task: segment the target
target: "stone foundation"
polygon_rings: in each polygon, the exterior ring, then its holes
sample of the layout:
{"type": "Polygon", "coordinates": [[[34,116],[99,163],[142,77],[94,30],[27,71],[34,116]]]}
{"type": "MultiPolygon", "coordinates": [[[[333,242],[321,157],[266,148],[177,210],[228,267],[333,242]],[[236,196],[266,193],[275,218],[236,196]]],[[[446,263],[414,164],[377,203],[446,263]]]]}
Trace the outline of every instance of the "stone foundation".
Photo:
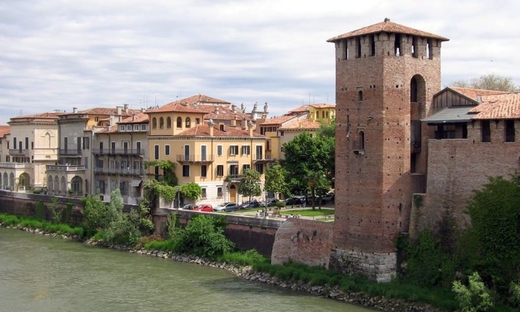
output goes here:
{"type": "Polygon", "coordinates": [[[337,270],[349,275],[361,273],[368,278],[380,282],[389,282],[396,276],[397,260],[397,253],[368,253],[364,252],[335,249],[331,253],[329,268],[337,270]]]}

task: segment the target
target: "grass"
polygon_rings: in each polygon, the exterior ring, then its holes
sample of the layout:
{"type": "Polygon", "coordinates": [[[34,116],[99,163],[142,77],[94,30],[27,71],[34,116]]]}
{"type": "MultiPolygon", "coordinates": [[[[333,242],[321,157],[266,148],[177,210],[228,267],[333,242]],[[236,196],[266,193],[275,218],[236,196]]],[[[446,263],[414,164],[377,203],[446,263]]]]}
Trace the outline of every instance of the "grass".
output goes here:
{"type": "Polygon", "coordinates": [[[67,224],[61,224],[51,223],[46,221],[42,221],[34,218],[28,217],[24,217],[6,214],[0,214],[0,223],[1,223],[7,226],[20,226],[29,228],[34,229],[40,229],[48,232],[60,234],[71,235],[76,235],[83,238],[83,227],[72,227],[67,224]]]}
{"type": "Polygon", "coordinates": [[[322,208],[321,210],[319,209],[314,210],[310,209],[298,209],[282,210],[281,213],[285,215],[285,212],[292,214],[296,214],[302,216],[308,217],[327,216],[334,215],[334,209],[324,209],[322,208]]]}

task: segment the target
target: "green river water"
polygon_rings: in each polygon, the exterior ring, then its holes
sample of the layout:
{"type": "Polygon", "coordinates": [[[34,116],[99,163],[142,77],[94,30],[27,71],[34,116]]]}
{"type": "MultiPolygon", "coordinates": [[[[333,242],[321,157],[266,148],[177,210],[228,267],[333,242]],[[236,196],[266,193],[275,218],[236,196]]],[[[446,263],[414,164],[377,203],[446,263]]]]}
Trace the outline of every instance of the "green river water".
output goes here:
{"type": "Polygon", "coordinates": [[[246,281],[232,275],[227,271],[218,269],[90,246],[76,242],[58,239],[11,229],[0,228],[0,312],[21,311],[102,311],[119,312],[142,311],[210,311],[214,312],[255,311],[272,311],[295,312],[318,311],[340,311],[353,312],[372,311],[365,308],[302,293],[284,290],[277,287],[246,281]]]}

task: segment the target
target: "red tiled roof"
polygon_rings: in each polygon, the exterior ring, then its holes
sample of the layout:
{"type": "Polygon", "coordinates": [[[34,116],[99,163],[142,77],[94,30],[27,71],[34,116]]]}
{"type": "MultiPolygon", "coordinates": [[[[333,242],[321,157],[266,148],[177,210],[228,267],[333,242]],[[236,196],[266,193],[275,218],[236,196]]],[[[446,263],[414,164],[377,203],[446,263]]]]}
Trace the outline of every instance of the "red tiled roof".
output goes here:
{"type": "Polygon", "coordinates": [[[510,93],[510,92],[494,90],[476,89],[469,88],[455,87],[448,87],[448,88],[465,96],[476,101],[483,100],[485,96],[504,94],[510,93]]]}
{"type": "Polygon", "coordinates": [[[329,104],[310,104],[312,105],[308,105],[314,108],[320,109],[323,108],[335,108],[336,106],[337,105],[329,104]]]}
{"type": "Polygon", "coordinates": [[[304,105],[300,106],[295,109],[289,111],[287,115],[296,113],[300,113],[309,111],[308,106],[309,105],[304,105]]]}
{"type": "Polygon", "coordinates": [[[294,118],[296,118],[296,116],[290,115],[285,115],[283,116],[275,117],[265,120],[262,124],[261,122],[260,126],[281,125],[284,123],[294,118]]]}
{"type": "Polygon", "coordinates": [[[191,113],[199,113],[204,115],[205,111],[199,108],[197,108],[181,100],[181,101],[172,102],[164,105],[158,108],[152,109],[146,111],[144,112],[148,114],[157,113],[170,112],[191,113]]]}
{"type": "Polygon", "coordinates": [[[57,113],[43,112],[45,113],[40,113],[36,114],[11,117],[10,120],[13,121],[24,119],[44,119],[48,120],[51,119],[56,119],[61,115],[63,115],[63,113],[57,113]]]}
{"type": "Polygon", "coordinates": [[[423,37],[431,38],[443,41],[450,41],[447,38],[430,33],[422,31],[398,24],[391,22],[386,18],[385,21],[361,28],[332,38],[327,40],[329,42],[333,42],[338,41],[342,39],[360,36],[371,34],[384,32],[391,33],[398,33],[423,37]]]}
{"type": "Polygon", "coordinates": [[[471,119],[520,119],[520,93],[506,93],[508,94],[489,95],[483,98],[483,102],[479,105],[470,110],[469,113],[476,113],[478,114],[471,119]]]}
{"type": "Polygon", "coordinates": [[[205,120],[213,119],[214,121],[219,120],[251,120],[250,114],[245,113],[236,107],[234,113],[233,110],[232,105],[228,104],[224,105],[218,105],[204,104],[197,107],[207,113],[204,117],[205,120]],[[218,115],[216,111],[217,106],[218,108],[218,115]]]}
{"type": "MultiPolygon", "coordinates": [[[[228,126],[225,127],[225,131],[220,130],[218,125],[213,125],[213,137],[250,137],[249,130],[244,130],[236,127],[228,126]]],[[[205,136],[210,136],[210,129],[208,124],[199,124],[178,134],[177,136],[198,136],[196,137],[205,136]]],[[[252,137],[262,137],[264,136],[257,133],[253,133],[252,137]]]]}
{"type": "Polygon", "coordinates": [[[8,125],[0,125],[0,138],[4,137],[8,134],[10,133],[10,126],[8,125]]]}
{"type": "Polygon", "coordinates": [[[127,124],[140,123],[147,122],[149,121],[149,117],[148,114],[142,112],[138,112],[140,113],[137,113],[125,118],[117,124],[127,124]]]}
{"type": "Polygon", "coordinates": [[[320,128],[320,124],[319,122],[311,121],[307,119],[302,119],[304,120],[297,120],[290,122],[290,123],[279,128],[279,130],[287,131],[290,130],[300,130],[298,129],[305,130],[315,130],[320,128]]]}

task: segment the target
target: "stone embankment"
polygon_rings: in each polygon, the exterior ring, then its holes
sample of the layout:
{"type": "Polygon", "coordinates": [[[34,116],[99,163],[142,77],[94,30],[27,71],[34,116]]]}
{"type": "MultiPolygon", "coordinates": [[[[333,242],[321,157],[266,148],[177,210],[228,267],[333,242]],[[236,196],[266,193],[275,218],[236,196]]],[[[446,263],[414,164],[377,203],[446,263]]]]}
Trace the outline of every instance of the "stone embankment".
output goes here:
{"type": "MultiPolygon", "coordinates": [[[[332,299],[383,311],[404,312],[444,312],[427,305],[421,305],[396,299],[389,299],[378,297],[371,297],[364,293],[344,293],[338,287],[314,286],[300,281],[292,282],[286,282],[272,276],[267,273],[254,271],[251,267],[213,261],[198,256],[183,254],[178,254],[156,250],[148,250],[144,248],[137,249],[132,247],[118,245],[114,246],[106,246],[95,240],[88,240],[83,243],[97,246],[115,249],[137,254],[207,266],[226,270],[239,277],[254,282],[258,282],[280,287],[287,289],[309,293],[313,295],[321,296],[332,299]]],[[[78,240],[78,236],[70,236],[47,232],[39,229],[33,229],[19,226],[13,227],[8,226],[5,228],[13,228],[36,234],[44,235],[64,239],[73,239],[78,240]]],[[[4,226],[0,222],[0,227],[4,226]]]]}

